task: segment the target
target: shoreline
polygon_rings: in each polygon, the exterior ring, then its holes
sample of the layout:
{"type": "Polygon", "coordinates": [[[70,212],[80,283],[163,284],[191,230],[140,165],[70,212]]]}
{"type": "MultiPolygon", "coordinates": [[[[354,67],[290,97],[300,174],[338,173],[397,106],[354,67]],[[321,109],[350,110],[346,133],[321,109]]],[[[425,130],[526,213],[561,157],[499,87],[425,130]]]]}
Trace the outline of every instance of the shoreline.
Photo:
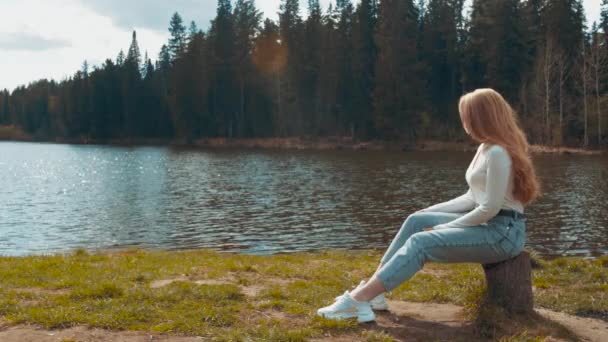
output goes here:
{"type": "MultiPolygon", "coordinates": [[[[473,142],[453,142],[427,139],[411,143],[400,141],[389,141],[375,140],[361,141],[355,140],[350,137],[281,137],[259,138],[204,138],[189,142],[177,139],[143,139],[139,138],[119,139],[98,139],[74,138],[36,139],[13,126],[0,126],[0,141],[65,144],[84,145],[96,145],[126,147],[139,147],[152,146],[182,148],[234,148],[257,149],[298,150],[325,151],[337,150],[354,151],[433,152],[475,152],[478,144],[473,142]]],[[[599,155],[606,154],[608,150],[596,149],[589,149],[561,146],[561,147],[532,144],[529,152],[536,154],[562,154],[599,155]]]]}

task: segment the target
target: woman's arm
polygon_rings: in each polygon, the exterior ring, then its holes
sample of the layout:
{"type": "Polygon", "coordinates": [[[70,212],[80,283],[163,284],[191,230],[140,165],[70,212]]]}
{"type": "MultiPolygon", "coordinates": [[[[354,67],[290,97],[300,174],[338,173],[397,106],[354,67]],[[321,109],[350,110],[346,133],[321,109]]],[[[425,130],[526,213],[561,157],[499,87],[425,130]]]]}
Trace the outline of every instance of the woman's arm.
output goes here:
{"type": "Polygon", "coordinates": [[[439,203],[419,211],[423,212],[438,212],[457,213],[469,211],[475,207],[476,203],[473,197],[471,189],[469,189],[466,193],[460,196],[445,202],[439,203]]]}
{"type": "Polygon", "coordinates": [[[456,228],[460,228],[480,225],[495,217],[500,210],[504,201],[508,187],[511,174],[511,167],[512,161],[507,151],[502,147],[497,145],[489,149],[486,161],[487,165],[486,184],[486,195],[478,207],[466,214],[450,222],[432,227],[435,229],[456,228]]]}

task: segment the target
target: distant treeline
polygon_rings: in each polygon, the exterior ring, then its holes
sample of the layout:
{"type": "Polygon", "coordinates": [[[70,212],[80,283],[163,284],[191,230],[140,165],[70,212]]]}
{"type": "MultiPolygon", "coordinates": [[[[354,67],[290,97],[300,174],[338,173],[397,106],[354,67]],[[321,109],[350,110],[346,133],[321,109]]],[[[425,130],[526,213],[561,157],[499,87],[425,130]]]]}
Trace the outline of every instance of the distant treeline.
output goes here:
{"type": "Polygon", "coordinates": [[[207,137],[351,136],[357,139],[427,139],[458,140],[464,137],[457,111],[457,100],[462,93],[480,87],[494,87],[514,105],[532,142],[554,145],[598,146],[608,139],[608,34],[608,0],[602,0],[601,22],[587,25],[581,0],[474,0],[469,14],[463,15],[464,0],[362,0],[355,5],[349,0],[340,0],[323,12],[317,0],[309,0],[305,18],[297,0],[282,0],[278,22],[263,19],[253,0],[218,0],[216,16],[207,31],[200,30],[193,21],[187,28],[177,12],[170,20],[170,39],[162,48],[156,62],[140,54],[135,31],[129,51],[90,69],[87,63],[69,79],[59,82],[42,80],[0,94],[0,124],[16,126],[40,139],[118,140],[123,139],[175,139],[188,142],[207,137]]]}

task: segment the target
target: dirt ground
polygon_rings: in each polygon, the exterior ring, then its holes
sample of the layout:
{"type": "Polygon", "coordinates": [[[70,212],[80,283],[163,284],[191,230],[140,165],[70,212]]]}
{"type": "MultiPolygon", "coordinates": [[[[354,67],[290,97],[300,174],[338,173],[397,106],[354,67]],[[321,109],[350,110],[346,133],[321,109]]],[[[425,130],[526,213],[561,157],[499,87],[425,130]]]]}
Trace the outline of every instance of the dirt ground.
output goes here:
{"type": "MultiPolygon", "coordinates": [[[[396,301],[389,302],[390,312],[378,312],[376,322],[363,324],[364,329],[377,332],[381,332],[399,341],[484,341],[475,334],[472,324],[464,318],[463,308],[455,305],[447,304],[421,303],[396,301]]],[[[1,325],[0,330],[0,341],[7,342],[25,342],[29,341],[44,342],[65,342],[69,341],[88,342],[108,341],[115,342],[173,341],[179,342],[205,341],[205,337],[181,337],[139,332],[111,331],[100,329],[92,329],[82,326],[74,327],[67,329],[49,330],[35,326],[25,325],[1,325]]],[[[536,309],[537,313],[547,319],[560,324],[579,337],[581,341],[608,341],[608,322],[596,319],[577,317],[544,309],[536,309]]],[[[317,342],[334,341],[366,341],[365,336],[357,335],[328,336],[312,340],[317,342]]],[[[567,340],[548,336],[547,341],[565,341],[567,340]]]]}

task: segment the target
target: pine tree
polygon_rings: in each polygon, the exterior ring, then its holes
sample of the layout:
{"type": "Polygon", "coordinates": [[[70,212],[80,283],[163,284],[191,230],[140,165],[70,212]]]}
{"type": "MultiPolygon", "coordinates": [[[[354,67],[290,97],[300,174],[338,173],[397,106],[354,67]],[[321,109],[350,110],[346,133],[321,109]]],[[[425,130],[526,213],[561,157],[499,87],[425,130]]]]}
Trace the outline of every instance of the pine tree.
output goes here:
{"type": "Polygon", "coordinates": [[[186,51],[175,63],[172,72],[172,80],[171,87],[173,91],[170,98],[171,109],[173,124],[175,128],[177,137],[191,143],[197,138],[208,132],[211,121],[208,114],[209,77],[207,68],[206,41],[204,34],[201,31],[191,36],[186,51]]]}
{"type": "Polygon", "coordinates": [[[4,91],[0,91],[0,125],[7,125],[11,124],[9,105],[9,99],[10,95],[7,89],[2,90],[4,91]]]}
{"type": "Polygon", "coordinates": [[[280,7],[279,18],[280,27],[281,33],[286,43],[292,42],[295,43],[297,42],[297,31],[302,20],[300,15],[299,0],[282,0],[280,7]]]}
{"type": "Polygon", "coordinates": [[[254,0],[237,0],[233,15],[234,19],[236,62],[236,76],[238,81],[239,107],[237,111],[235,127],[237,136],[243,136],[247,127],[252,127],[250,114],[247,110],[248,90],[252,88],[251,86],[253,74],[252,55],[255,35],[259,32],[262,15],[256,8],[254,0]]]}
{"type": "Polygon", "coordinates": [[[338,64],[338,57],[339,53],[336,42],[338,38],[337,30],[339,19],[339,13],[330,2],[330,5],[322,19],[321,50],[321,63],[319,73],[319,86],[318,91],[320,111],[316,121],[317,135],[329,135],[338,130],[338,119],[337,107],[339,92],[340,72],[341,68],[338,64]]]}
{"type": "Polygon", "coordinates": [[[160,100],[164,107],[168,107],[169,87],[169,73],[171,66],[171,58],[169,49],[167,45],[163,45],[160,50],[157,62],[158,78],[159,78],[158,83],[160,85],[159,94],[160,100]]]}
{"type": "Polygon", "coordinates": [[[281,127],[286,126],[280,122],[284,118],[279,114],[282,113],[282,90],[281,83],[282,79],[281,75],[286,63],[286,52],[280,38],[279,27],[273,20],[266,19],[261,30],[260,34],[256,37],[253,51],[252,60],[258,73],[256,81],[257,86],[255,90],[261,95],[254,97],[256,111],[255,112],[256,119],[253,124],[253,134],[256,136],[263,136],[282,135],[281,127]]]}
{"type": "Polygon", "coordinates": [[[87,61],[85,59],[84,63],[83,61],[82,72],[85,78],[88,78],[89,74],[89,66],[87,61]]]}
{"type": "Polygon", "coordinates": [[[418,113],[423,109],[424,89],[422,83],[421,66],[418,59],[417,41],[418,37],[418,20],[419,13],[412,0],[385,0],[380,3],[379,21],[376,39],[379,53],[376,69],[376,85],[374,93],[374,104],[375,112],[374,119],[376,128],[383,137],[393,139],[401,137],[410,142],[414,141],[418,113]]]}
{"type": "Polygon", "coordinates": [[[153,77],[155,70],[154,66],[152,63],[151,59],[148,58],[146,52],[146,58],[145,68],[144,76],[145,78],[149,78],[153,77]]]}
{"type": "Polygon", "coordinates": [[[333,2],[328,11],[322,11],[318,0],[308,0],[307,18],[301,18],[298,0],[282,0],[277,23],[267,19],[259,30],[260,17],[253,0],[237,0],[233,9],[231,0],[220,0],[211,28],[204,33],[193,22],[186,28],[177,12],[170,20],[171,40],[161,49],[155,67],[147,55],[141,57],[135,32],[128,53],[121,51],[115,59],[93,68],[86,63],[71,77],[60,82],[41,81],[18,87],[11,93],[0,91],[0,124],[14,124],[35,136],[110,139],[130,139],[136,137],[175,137],[191,142],[200,137],[221,136],[350,135],[356,138],[404,139],[410,142],[417,138],[454,138],[451,132],[461,131],[456,109],[457,98],[464,91],[487,86],[497,88],[515,107],[533,142],[572,144],[585,141],[601,144],[606,135],[605,100],[608,89],[608,0],[602,0],[602,21],[588,38],[584,37],[584,18],[581,0],[474,0],[470,21],[465,22],[462,13],[463,0],[341,0],[333,2]],[[425,130],[432,124],[439,124],[437,129],[425,130]]]}
{"type": "Polygon", "coordinates": [[[463,77],[462,75],[463,90],[467,91],[486,86],[485,80],[486,74],[486,67],[483,56],[485,47],[492,43],[487,40],[486,30],[487,30],[485,19],[487,10],[485,0],[473,0],[470,17],[467,23],[467,32],[464,43],[463,54],[465,57],[463,61],[463,77]]]}
{"type": "Polygon", "coordinates": [[[338,102],[336,103],[338,119],[341,126],[340,135],[352,134],[354,130],[355,121],[352,114],[353,110],[353,105],[352,98],[353,92],[352,51],[353,47],[352,34],[353,7],[350,0],[338,0],[336,4],[336,8],[339,14],[339,18],[337,30],[336,53],[336,57],[338,58],[337,65],[339,65],[338,102]]]}
{"type": "Polygon", "coordinates": [[[142,78],[146,78],[147,77],[148,69],[148,64],[149,58],[147,50],[146,49],[144,56],[143,63],[141,64],[140,73],[142,78]]]}
{"type": "Polygon", "coordinates": [[[600,17],[600,25],[599,25],[603,32],[607,42],[608,42],[608,0],[602,0],[601,10],[600,17]]]}
{"type": "Polygon", "coordinates": [[[461,66],[459,52],[458,13],[462,12],[462,2],[457,2],[445,0],[430,0],[424,18],[423,30],[421,42],[422,54],[429,68],[428,89],[434,104],[432,112],[434,117],[444,123],[455,123],[458,119],[456,102],[461,92],[459,80],[461,66]]]}
{"type": "Polygon", "coordinates": [[[135,31],[132,32],[132,41],[125,61],[123,66],[122,81],[122,89],[124,124],[124,133],[127,138],[140,137],[143,135],[137,124],[142,121],[142,116],[140,102],[142,98],[141,93],[141,81],[142,77],[140,72],[141,64],[141,56],[137,40],[137,36],[135,31]]]}
{"type": "Polygon", "coordinates": [[[138,75],[141,77],[140,73],[140,69],[142,64],[140,51],[137,39],[136,31],[133,31],[132,36],[132,41],[127,55],[126,62],[132,70],[136,70],[138,75]]]}
{"type": "Polygon", "coordinates": [[[201,32],[197,25],[195,21],[191,21],[189,29],[189,38],[187,39],[191,40],[194,36],[200,32],[201,32]]]}
{"type": "Polygon", "coordinates": [[[166,72],[170,68],[171,64],[171,57],[169,49],[166,44],[161,47],[157,62],[158,64],[157,68],[160,69],[164,70],[166,72]]]}
{"type": "Polygon", "coordinates": [[[323,51],[321,46],[323,26],[322,25],[322,12],[318,0],[308,0],[308,16],[304,24],[304,32],[302,54],[303,68],[301,96],[303,97],[304,111],[309,116],[309,120],[304,120],[305,127],[302,127],[303,131],[309,134],[314,133],[318,130],[317,124],[321,110],[319,76],[322,61],[323,51]]]}
{"type": "Polygon", "coordinates": [[[302,50],[303,31],[302,18],[300,15],[300,2],[297,0],[282,0],[279,9],[279,26],[281,34],[281,41],[285,46],[287,53],[287,64],[285,72],[285,85],[282,89],[283,100],[282,113],[286,117],[281,122],[287,125],[281,128],[283,135],[289,135],[300,134],[302,130],[304,118],[302,112],[302,99],[297,96],[303,87],[304,71],[304,54],[302,50]]]}
{"type": "Polygon", "coordinates": [[[185,51],[187,44],[187,39],[186,28],[183,24],[182,18],[177,11],[175,12],[171,19],[170,23],[169,30],[171,37],[170,37],[168,46],[171,59],[171,62],[173,62],[182,55],[185,51]]]}
{"type": "Polygon", "coordinates": [[[233,137],[236,120],[238,98],[237,91],[237,87],[235,83],[235,69],[236,61],[234,19],[232,11],[232,6],[230,0],[218,0],[217,13],[216,17],[212,22],[212,26],[209,35],[210,47],[212,51],[212,56],[210,62],[212,66],[213,74],[212,90],[213,95],[211,104],[212,112],[216,119],[218,127],[216,129],[221,135],[229,137],[233,137]]]}
{"type": "Polygon", "coordinates": [[[118,66],[122,66],[124,64],[125,60],[125,55],[123,50],[121,50],[118,55],[116,59],[116,63],[118,66]]]}
{"type": "Polygon", "coordinates": [[[496,24],[491,32],[492,38],[497,44],[495,49],[490,49],[489,57],[486,57],[487,69],[487,82],[513,103],[515,103],[522,80],[523,76],[521,73],[525,68],[526,60],[526,43],[524,33],[524,25],[519,5],[519,0],[502,0],[496,4],[493,10],[493,17],[496,24]]]}
{"type": "Polygon", "coordinates": [[[353,71],[353,95],[352,100],[353,122],[352,135],[366,138],[371,132],[371,114],[373,110],[372,96],[374,85],[377,50],[374,38],[374,33],[376,26],[376,19],[375,14],[374,1],[370,0],[362,0],[357,7],[353,23],[353,61],[352,65],[353,71]]]}
{"type": "Polygon", "coordinates": [[[522,15],[522,26],[524,41],[524,49],[521,75],[522,73],[522,81],[519,90],[519,107],[518,112],[522,118],[530,123],[534,121],[534,115],[543,111],[537,99],[538,86],[537,85],[538,79],[537,70],[538,66],[536,65],[538,61],[537,57],[541,50],[543,38],[541,22],[541,11],[544,0],[529,0],[524,3],[521,11],[522,15]]]}

